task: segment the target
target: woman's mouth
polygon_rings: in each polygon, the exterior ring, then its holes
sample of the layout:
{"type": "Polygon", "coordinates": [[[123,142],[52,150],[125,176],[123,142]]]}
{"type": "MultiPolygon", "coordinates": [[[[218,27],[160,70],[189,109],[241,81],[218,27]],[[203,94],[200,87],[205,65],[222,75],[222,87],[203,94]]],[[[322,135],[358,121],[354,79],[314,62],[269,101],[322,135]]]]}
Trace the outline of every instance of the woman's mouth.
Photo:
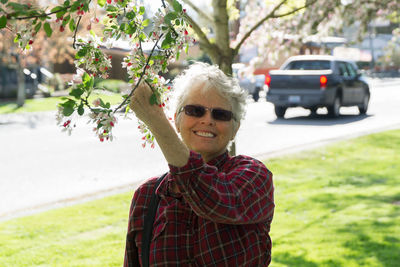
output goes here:
{"type": "Polygon", "coordinates": [[[216,135],[210,132],[202,131],[194,131],[195,135],[199,136],[204,137],[212,138],[216,136],[216,135]]]}

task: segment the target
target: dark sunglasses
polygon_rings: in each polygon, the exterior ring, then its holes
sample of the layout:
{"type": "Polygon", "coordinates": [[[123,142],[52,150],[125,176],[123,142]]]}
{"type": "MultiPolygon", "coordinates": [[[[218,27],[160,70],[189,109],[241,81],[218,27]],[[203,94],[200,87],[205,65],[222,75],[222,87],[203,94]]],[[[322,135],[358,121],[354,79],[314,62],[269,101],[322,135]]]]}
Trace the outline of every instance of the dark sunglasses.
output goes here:
{"type": "Polygon", "coordinates": [[[209,108],[199,105],[187,105],[180,108],[179,113],[183,111],[184,111],[186,115],[199,118],[205,115],[207,109],[208,110],[209,110],[213,119],[221,121],[230,121],[231,119],[235,119],[233,113],[230,111],[224,109],[218,108],[209,108]]]}

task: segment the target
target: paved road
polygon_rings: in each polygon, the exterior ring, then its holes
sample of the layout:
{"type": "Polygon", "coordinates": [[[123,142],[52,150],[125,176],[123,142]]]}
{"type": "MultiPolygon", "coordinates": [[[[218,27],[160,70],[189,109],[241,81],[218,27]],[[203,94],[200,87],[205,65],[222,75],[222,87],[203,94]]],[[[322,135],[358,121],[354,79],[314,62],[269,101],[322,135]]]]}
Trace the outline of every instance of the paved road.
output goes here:
{"type": "MultiPolygon", "coordinates": [[[[91,134],[91,126],[87,125],[85,120],[81,120],[75,132],[70,136],[60,133],[60,129],[54,126],[54,113],[37,113],[28,115],[0,115],[0,220],[2,220],[84,200],[95,198],[121,191],[133,190],[138,184],[148,177],[162,173],[167,169],[166,163],[158,149],[142,149],[140,142],[140,134],[136,128],[136,122],[121,119],[115,130],[116,140],[110,143],[100,143],[91,134]]],[[[329,119],[322,114],[327,112],[320,109],[318,115],[309,117],[309,111],[299,108],[289,109],[285,120],[277,120],[273,112],[273,106],[262,99],[256,104],[249,98],[248,112],[237,135],[237,153],[250,155],[263,159],[289,152],[313,147],[333,141],[391,128],[400,128],[400,80],[372,80],[372,94],[369,112],[364,116],[359,116],[356,108],[341,108],[342,115],[337,119],[329,119]]]]}

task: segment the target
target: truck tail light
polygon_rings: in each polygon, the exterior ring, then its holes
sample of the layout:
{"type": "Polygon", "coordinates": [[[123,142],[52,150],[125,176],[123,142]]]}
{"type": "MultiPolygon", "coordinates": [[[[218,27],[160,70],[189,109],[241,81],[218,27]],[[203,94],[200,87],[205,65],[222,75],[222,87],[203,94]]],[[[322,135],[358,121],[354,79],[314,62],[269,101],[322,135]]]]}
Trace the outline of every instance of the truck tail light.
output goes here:
{"type": "Polygon", "coordinates": [[[320,88],[322,89],[326,89],[327,85],[327,81],[328,81],[326,76],[325,75],[321,75],[320,78],[320,88]]]}
{"type": "Polygon", "coordinates": [[[270,75],[268,73],[265,78],[265,84],[269,87],[270,87],[271,79],[270,75]]]}

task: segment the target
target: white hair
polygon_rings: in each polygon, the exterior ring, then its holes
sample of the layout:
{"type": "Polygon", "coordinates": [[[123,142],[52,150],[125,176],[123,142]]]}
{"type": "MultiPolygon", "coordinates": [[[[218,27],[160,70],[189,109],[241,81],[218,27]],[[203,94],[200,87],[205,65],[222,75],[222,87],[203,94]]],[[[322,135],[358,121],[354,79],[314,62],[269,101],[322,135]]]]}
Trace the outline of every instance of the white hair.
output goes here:
{"type": "Polygon", "coordinates": [[[203,84],[202,90],[215,90],[230,103],[235,120],[233,121],[237,128],[240,122],[244,117],[246,104],[247,92],[241,88],[237,79],[226,75],[223,71],[221,71],[217,65],[210,65],[206,63],[199,62],[195,62],[181,74],[176,77],[173,82],[175,93],[175,110],[177,115],[179,116],[179,111],[185,103],[186,99],[194,85],[199,84],[203,84]]]}

